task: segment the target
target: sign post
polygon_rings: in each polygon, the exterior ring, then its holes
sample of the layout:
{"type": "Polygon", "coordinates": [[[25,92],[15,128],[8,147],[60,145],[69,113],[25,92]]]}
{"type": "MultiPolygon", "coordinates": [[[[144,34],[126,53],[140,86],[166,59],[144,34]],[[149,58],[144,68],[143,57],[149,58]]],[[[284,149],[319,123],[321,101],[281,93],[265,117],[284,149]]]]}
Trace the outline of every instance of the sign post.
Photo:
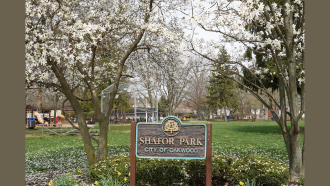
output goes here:
{"type": "Polygon", "coordinates": [[[130,186],[135,186],[136,180],[136,164],[135,147],[136,125],[137,124],[136,121],[132,121],[131,124],[131,144],[130,161],[130,186]]]}
{"type": "Polygon", "coordinates": [[[193,124],[181,123],[180,119],[174,116],[169,116],[164,118],[161,123],[141,123],[131,122],[131,152],[130,185],[135,186],[136,180],[136,157],[141,158],[152,158],[175,159],[206,159],[206,186],[211,186],[211,177],[212,173],[211,169],[212,153],[212,126],[210,123],[206,124],[193,124]]]}
{"type": "Polygon", "coordinates": [[[211,177],[212,179],[212,124],[208,123],[207,124],[207,147],[206,164],[206,186],[211,186],[212,182],[211,177]]]}

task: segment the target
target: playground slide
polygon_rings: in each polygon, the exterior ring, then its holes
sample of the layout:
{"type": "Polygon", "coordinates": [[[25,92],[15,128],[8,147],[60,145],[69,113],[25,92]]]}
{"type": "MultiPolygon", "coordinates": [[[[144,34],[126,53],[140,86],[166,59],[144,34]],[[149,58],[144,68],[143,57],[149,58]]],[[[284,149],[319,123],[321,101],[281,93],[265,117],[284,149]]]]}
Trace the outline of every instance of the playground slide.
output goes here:
{"type": "Polygon", "coordinates": [[[45,124],[47,122],[43,120],[41,116],[38,112],[39,111],[33,111],[33,117],[37,118],[38,122],[42,124],[45,124]]]}
{"type": "Polygon", "coordinates": [[[65,115],[64,117],[61,113],[61,110],[57,110],[56,115],[56,117],[59,117],[61,122],[65,121],[65,115]]]}

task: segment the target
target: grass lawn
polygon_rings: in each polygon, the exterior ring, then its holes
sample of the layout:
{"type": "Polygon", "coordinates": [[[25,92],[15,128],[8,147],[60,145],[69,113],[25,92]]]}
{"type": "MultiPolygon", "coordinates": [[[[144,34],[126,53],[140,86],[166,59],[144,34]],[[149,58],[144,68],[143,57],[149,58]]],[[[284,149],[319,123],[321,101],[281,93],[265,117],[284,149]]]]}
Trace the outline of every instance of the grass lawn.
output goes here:
{"type": "MultiPolygon", "coordinates": [[[[288,159],[282,135],[278,132],[280,128],[275,121],[264,121],[258,120],[255,122],[212,122],[213,153],[216,154],[234,157],[239,156],[254,155],[274,159],[288,165],[288,159]]],[[[26,174],[30,174],[38,172],[47,172],[60,169],[83,168],[87,168],[88,164],[82,141],[80,136],[47,136],[45,135],[41,137],[41,133],[39,129],[36,131],[26,130],[26,134],[40,136],[40,137],[27,137],[25,142],[26,152],[26,174]]],[[[122,154],[129,155],[130,151],[130,125],[111,125],[111,130],[108,134],[108,157],[122,154]]],[[[304,128],[304,121],[300,121],[300,128],[304,128]]],[[[302,145],[304,135],[300,135],[302,145]]],[[[92,129],[98,129],[97,125],[92,129]]],[[[94,143],[95,149],[97,149],[96,143],[94,143]]]]}

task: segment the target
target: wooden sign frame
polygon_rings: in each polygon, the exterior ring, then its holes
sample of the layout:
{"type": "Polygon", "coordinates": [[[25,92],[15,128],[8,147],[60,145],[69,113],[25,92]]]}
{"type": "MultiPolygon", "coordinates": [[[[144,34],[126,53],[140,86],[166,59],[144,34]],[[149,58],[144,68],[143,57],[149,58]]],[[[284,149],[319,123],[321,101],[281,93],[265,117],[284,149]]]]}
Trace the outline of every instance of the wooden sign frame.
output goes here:
{"type": "MultiPolygon", "coordinates": [[[[205,138],[206,136],[205,145],[205,149],[206,157],[201,158],[181,157],[138,157],[141,158],[158,158],[177,159],[202,159],[206,158],[206,186],[211,186],[212,170],[211,172],[212,162],[212,124],[208,123],[206,125],[205,138]]],[[[137,140],[137,124],[135,121],[131,122],[131,138],[130,165],[130,186],[135,186],[136,180],[136,166],[137,140]]],[[[141,124],[149,124],[147,123],[138,123],[141,124]]],[[[155,124],[160,124],[158,123],[152,123],[155,124]]],[[[184,124],[187,125],[192,125],[190,124],[184,124]]]]}

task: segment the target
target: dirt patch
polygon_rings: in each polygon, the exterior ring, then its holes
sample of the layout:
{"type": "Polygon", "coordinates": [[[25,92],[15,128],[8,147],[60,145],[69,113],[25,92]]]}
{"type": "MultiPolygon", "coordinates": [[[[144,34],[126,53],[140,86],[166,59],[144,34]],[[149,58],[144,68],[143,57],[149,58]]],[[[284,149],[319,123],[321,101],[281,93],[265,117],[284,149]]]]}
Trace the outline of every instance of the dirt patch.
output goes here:
{"type": "Polygon", "coordinates": [[[40,136],[36,136],[31,134],[26,134],[25,137],[38,137],[40,136]]]}
{"type": "MultiPolygon", "coordinates": [[[[305,129],[299,129],[299,134],[304,134],[305,133],[305,129]]],[[[281,134],[282,134],[282,131],[279,131],[276,133],[281,134]]]]}

